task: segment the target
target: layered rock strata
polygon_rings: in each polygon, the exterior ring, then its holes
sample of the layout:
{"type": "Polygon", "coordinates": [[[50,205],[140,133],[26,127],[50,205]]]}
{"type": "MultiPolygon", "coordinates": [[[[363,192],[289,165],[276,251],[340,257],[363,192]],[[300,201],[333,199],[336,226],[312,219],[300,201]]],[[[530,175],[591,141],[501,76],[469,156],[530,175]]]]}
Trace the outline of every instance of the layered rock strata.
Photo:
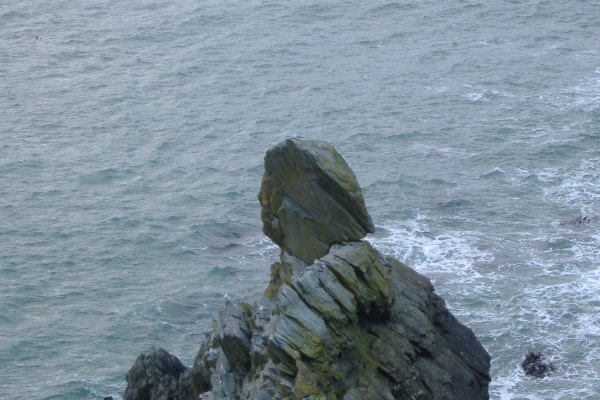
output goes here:
{"type": "MultiPolygon", "coordinates": [[[[141,365],[153,371],[161,369],[154,364],[138,360],[128,375],[126,400],[143,399],[307,399],[373,400],[382,399],[488,399],[490,358],[471,330],[460,323],[447,309],[428,279],[393,258],[382,255],[362,238],[374,229],[354,174],[333,147],[323,142],[290,139],[268,150],[265,160],[265,172],[259,196],[265,233],[281,247],[280,260],[271,267],[271,281],[263,297],[250,304],[226,301],[213,323],[213,328],[202,345],[191,369],[169,368],[169,376],[150,379],[135,368],[141,365]],[[169,393],[164,397],[155,397],[153,393],[169,393]],[[142,386],[145,397],[138,395],[142,386]]],[[[172,363],[172,359],[163,355],[165,362],[172,363]]]]}

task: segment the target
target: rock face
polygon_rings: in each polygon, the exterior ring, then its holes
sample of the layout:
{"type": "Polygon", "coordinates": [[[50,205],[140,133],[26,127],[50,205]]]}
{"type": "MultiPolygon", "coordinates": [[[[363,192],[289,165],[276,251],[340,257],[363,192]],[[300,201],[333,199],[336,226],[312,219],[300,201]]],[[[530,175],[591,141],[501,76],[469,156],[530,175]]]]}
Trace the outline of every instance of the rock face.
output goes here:
{"type": "MultiPolygon", "coordinates": [[[[265,173],[260,194],[264,232],[282,248],[280,260],[271,267],[271,280],[264,297],[251,304],[226,302],[215,319],[212,330],[199,350],[191,370],[170,367],[166,378],[152,375],[154,384],[143,374],[132,372],[139,364],[154,371],[160,369],[138,360],[128,375],[128,387],[124,399],[251,399],[256,400],[279,399],[375,400],[402,399],[488,399],[490,358],[471,330],[459,323],[447,309],[428,279],[396,260],[381,254],[367,242],[361,240],[373,227],[354,175],[338,153],[327,143],[293,139],[269,149],[265,158],[265,173]],[[180,387],[180,392],[169,397],[155,397],[155,386],[180,387]],[[139,387],[149,387],[147,397],[135,397],[130,393],[141,393],[139,387]]],[[[170,364],[169,358],[163,358],[163,363],[170,364]]]]}

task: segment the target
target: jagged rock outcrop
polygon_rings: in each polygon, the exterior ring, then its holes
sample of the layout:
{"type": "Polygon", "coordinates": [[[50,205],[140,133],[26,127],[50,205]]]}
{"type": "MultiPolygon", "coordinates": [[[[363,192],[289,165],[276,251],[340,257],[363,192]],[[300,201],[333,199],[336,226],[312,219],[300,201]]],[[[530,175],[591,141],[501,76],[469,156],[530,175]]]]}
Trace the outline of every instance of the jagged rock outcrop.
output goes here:
{"type": "MultiPolygon", "coordinates": [[[[265,173],[260,194],[264,232],[282,247],[280,260],[271,267],[271,281],[263,297],[252,304],[225,302],[197,355],[192,368],[176,376],[189,375],[188,383],[182,385],[190,399],[234,400],[239,399],[265,400],[270,399],[384,400],[393,399],[488,399],[490,358],[471,330],[458,322],[445,306],[428,279],[393,258],[382,255],[367,242],[361,240],[373,227],[354,175],[333,147],[325,143],[291,139],[268,150],[265,160],[265,173]]],[[[139,384],[128,377],[128,382],[133,388],[139,384]]],[[[126,393],[125,400],[135,399],[126,393]]]]}

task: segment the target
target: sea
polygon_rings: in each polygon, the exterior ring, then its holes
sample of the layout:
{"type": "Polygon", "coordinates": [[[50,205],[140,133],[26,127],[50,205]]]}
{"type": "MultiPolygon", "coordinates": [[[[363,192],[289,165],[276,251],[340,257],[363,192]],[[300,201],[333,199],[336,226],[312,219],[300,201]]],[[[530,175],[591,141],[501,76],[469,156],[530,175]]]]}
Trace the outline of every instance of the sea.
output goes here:
{"type": "Polygon", "coordinates": [[[428,277],[453,314],[473,330],[491,356],[491,400],[600,399],[600,2],[596,0],[374,0],[363,2],[344,0],[104,0],[31,2],[6,0],[0,1],[0,399],[14,400],[122,399],[128,369],[143,350],[161,346],[190,366],[225,296],[248,303],[262,294],[280,250],[263,234],[257,197],[263,172],[263,159],[266,149],[292,136],[332,143],[355,172],[377,230],[365,240],[428,277]],[[555,370],[541,380],[524,374],[519,363],[528,352],[540,352],[555,370]]]}

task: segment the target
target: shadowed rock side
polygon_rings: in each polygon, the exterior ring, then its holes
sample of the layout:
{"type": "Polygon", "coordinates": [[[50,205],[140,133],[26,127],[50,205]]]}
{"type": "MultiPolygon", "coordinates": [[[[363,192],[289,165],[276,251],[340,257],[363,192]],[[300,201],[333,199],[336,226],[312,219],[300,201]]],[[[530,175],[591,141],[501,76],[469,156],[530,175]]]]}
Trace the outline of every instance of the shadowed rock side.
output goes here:
{"type": "Polygon", "coordinates": [[[202,345],[191,368],[159,378],[150,373],[156,384],[148,384],[148,375],[129,372],[125,400],[168,399],[251,399],[256,400],[279,399],[375,400],[402,399],[488,399],[490,358],[471,330],[459,323],[447,309],[428,279],[396,260],[381,254],[361,238],[373,228],[353,174],[332,147],[321,142],[289,140],[267,152],[265,174],[260,196],[266,233],[282,247],[280,260],[271,267],[271,281],[263,297],[251,304],[226,302],[213,322],[213,328],[202,345]],[[176,397],[153,397],[154,387],[181,387],[176,397]],[[137,386],[144,387],[149,396],[135,396],[137,386]],[[273,159],[285,161],[276,168],[270,163],[273,159]],[[304,251],[301,245],[309,242],[310,250],[304,251]],[[285,182],[294,178],[301,183],[285,182]]]}

